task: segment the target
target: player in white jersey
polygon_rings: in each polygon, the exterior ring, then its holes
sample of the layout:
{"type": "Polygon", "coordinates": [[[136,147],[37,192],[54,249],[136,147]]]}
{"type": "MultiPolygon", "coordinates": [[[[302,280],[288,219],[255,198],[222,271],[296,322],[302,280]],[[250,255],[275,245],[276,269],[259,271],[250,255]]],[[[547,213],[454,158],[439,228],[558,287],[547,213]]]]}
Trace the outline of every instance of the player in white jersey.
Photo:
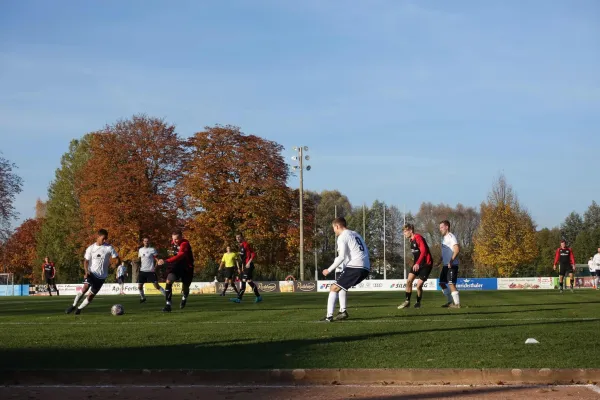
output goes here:
{"type": "Polygon", "coordinates": [[[128,275],[127,271],[127,267],[124,261],[118,266],[116,273],[117,281],[120,287],[120,294],[123,295],[125,294],[124,289],[125,280],[128,275]]]}
{"type": "Polygon", "coordinates": [[[447,301],[442,307],[447,308],[460,308],[460,302],[459,293],[456,287],[459,264],[458,255],[460,251],[460,247],[454,234],[450,232],[450,223],[447,219],[440,223],[439,228],[442,235],[442,269],[439,280],[439,283],[443,293],[446,297],[447,301]]]}
{"type": "Polygon", "coordinates": [[[144,291],[144,283],[152,283],[156,289],[160,291],[162,295],[165,295],[165,291],[158,283],[158,278],[155,271],[157,258],[158,253],[156,249],[150,245],[149,238],[144,236],[143,241],[143,247],[139,248],[138,255],[140,259],[140,270],[138,276],[138,288],[140,295],[140,303],[144,303],[146,299],[144,291]]]}
{"type": "Polygon", "coordinates": [[[334,231],[337,237],[338,255],[331,266],[327,269],[323,270],[323,275],[326,276],[333,272],[340,265],[345,264],[341,274],[331,286],[328,300],[327,311],[327,316],[321,321],[328,322],[333,322],[333,315],[336,303],[339,295],[340,307],[340,311],[334,320],[344,320],[348,318],[348,314],[346,308],[347,290],[363,281],[369,275],[370,269],[369,251],[362,237],[357,233],[351,230],[347,229],[347,224],[345,218],[336,218],[332,224],[334,231]]]}
{"type": "Polygon", "coordinates": [[[108,238],[108,232],[104,229],[100,229],[97,234],[97,239],[95,243],[89,246],[86,250],[84,258],[84,283],[81,292],[77,294],[73,303],[66,311],[67,315],[74,311],[76,315],[80,314],[82,309],[86,307],[93,299],[100,290],[104,283],[107,277],[111,258],[117,259],[117,264],[120,264],[120,259],[113,247],[106,242],[108,238]],[[77,305],[79,301],[88,291],[90,289],[90,294],[85,298],[78,308],[77,305]]]}
{"type": "Polygon", "coordinates": [[[594,265],[595,271],[596,276],[595,287],[597,290],[600,286],[600,247],[599,247],[597,252],[592,259],[594,265]]]}

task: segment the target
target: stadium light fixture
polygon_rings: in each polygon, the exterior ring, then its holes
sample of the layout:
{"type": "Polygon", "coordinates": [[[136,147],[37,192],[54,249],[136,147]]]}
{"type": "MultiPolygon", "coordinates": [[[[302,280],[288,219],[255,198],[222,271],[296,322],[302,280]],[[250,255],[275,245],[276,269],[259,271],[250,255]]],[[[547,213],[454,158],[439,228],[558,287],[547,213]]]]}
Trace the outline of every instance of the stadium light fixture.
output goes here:
{"type": "MultiPolygon", "coordinates": [[[[295,165],[291,168],[295,171],[299,170],[299,205],[300,217],[299,221],[300,241],[299,247],[300,265],[300,280],[304,282],[304,238],[303,215],[303,199],[304,195],[303,184],[303,174],[304,170],[308,171],[312,170],[310,165],[305,167],[303,163],[304,160],[309,160],[310,158],[308,155],[304,156],[304,152],[308,152],[308,146],[294,146],[293,150],[297,152],[297,155],[293,156],[291,160],[297,161],[299,165],[295,165]]],[[[315,276],[316,281],[317,276],[315,276]]]]}

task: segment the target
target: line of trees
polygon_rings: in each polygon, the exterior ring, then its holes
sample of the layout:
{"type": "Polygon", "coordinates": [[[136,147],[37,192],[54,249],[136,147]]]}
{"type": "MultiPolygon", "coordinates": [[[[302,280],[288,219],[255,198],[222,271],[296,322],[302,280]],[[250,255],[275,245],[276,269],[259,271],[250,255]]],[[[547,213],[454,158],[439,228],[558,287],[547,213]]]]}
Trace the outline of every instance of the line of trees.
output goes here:
{"type": "MultiPolygon", "coordinates": [[[[247,135],[235,126],[209,126],[187,139],[180,138],[174,126],[160,119],[137,115],[71,141],[48,189],[48,201],[36,203],[36,217],[25,221],[13,231],[9,223],[17,216],[12,205],[23,184],[11,163],[0,157],[0,260],[7,271],[15,273],[17,279],[40,281],[42,257],[49,256],[56,262],[58,282],[75,282],[82,278],[82,252],[93,239],[95,230],[102,226],[110,231],[110,240],[124,259],[137,263],[137,250],[143,236],[149,236],[157,247],[166,249],[172,228],[182,227],[193,245],[197,262],[196,279],[212,279],[226,245],[234,245],[235,232],[244,231],[257,250],[257,275],[259,279],[282,279],[289,274],[298,275],[299,223],[298,191],[287,186],[291,170],[282,157],[282,145],[254,135],[247,135]]],[[[438,227],[440,220],[449,219],[461,246],[461,275],[466,276],[489,276],[546,275],[550,273],[555,250],[562,236],[572,243],[578,262],[585,262],[600,244],[600,207],[594,202],[582,216],[572,212],[559,228],[537,230],[533,219],[503,175],[494,182],[486,201],[478,209],[460,204],[455,206],[423,202],[416,214],[404,213],[395,206],[376,200],[370,205],[354,205],[341,191],[305,192],[304,207],[305,266],[307,279],[314,279],[316,270],[329,265],[335,257],[335,237],[330,224],[335,215],[346,217],[350,228],[362,234],[369,245],[374,277],[398,278],[404,277],[404,264],[412,266],[409,246],[404,254],[403,220],[414,224],[430,245],[436,263],[440,263],[441,243],[438,227]]]]}

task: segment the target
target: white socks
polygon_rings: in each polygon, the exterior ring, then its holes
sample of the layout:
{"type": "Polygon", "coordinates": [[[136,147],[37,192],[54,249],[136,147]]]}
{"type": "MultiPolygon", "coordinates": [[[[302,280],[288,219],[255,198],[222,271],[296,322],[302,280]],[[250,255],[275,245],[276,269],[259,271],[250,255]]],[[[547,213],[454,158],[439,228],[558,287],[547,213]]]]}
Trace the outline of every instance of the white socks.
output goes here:
{"type": "Polygon", "coordinates": [[[77,294],[74,301],[73,306],[74,307],[76,307],[81,297],[82,297],[82,293],[77,293],[77,294]]]}
{"type": "Polygon", "coordinates": [[[346,307],[347,293],[345,290],[341,290],[339,293],[340,312],[344,312],[346,311],[346,307]]]}
{"type": "Polygon", "coordinates": [[[451,295],[455,305],[459,305],[460,304],[459,293],[458,291],[454,291],[456,292],[452,292],[451,295]]]}
{"type": "Polygon", "coordinates": [[[327,317],[333,317],[334,310],[335,308],[335,304],[337,300],[338,296],[338,292],[330,291],[329,294],[327,310],[327,317]]]}
{"type": "Polygon", "coordinates": [[[86,297],[79,307],[78,308],[78,309],[82,309],[86,307],[89,303],[89,301],[88,297],[86,297]]]}
{"type": "Polygon", "coordinates": [[[447,303],[451,303],[453,302],[453,298],[451,294],[450,288],[448,287],[446,287],[446,288],[442,290],[443,294],[445,295],[447,299],[447,303]]]}

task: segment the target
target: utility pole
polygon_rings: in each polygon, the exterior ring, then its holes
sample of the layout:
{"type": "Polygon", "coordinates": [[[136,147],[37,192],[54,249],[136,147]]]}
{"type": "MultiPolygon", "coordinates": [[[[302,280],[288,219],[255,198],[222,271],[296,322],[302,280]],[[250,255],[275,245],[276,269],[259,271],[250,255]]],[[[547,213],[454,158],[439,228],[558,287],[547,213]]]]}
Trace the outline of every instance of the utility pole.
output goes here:
{"type": "MultiPolygon", "coordinates": [[[[299,214],[300,212],[299,221],[300,239],[299,248],[300,256],[299,254],[300,262],[300,280],[304,282],[304,240],[303,217],[303,176],[304,166],[303,161],[306,160],[308,161],[311,158],[308,156],[304,156],[304,152],[308,152],[308,146],[300,147],[294,147],[294,151],[298,152],[297,156],[292,157],[293,160],[298,161],[299,165],[292,168],[295,170],[299,170],[299,214]]],[[[309,172],[311,168],[310,165],[305,168],[309,172]]]]}

